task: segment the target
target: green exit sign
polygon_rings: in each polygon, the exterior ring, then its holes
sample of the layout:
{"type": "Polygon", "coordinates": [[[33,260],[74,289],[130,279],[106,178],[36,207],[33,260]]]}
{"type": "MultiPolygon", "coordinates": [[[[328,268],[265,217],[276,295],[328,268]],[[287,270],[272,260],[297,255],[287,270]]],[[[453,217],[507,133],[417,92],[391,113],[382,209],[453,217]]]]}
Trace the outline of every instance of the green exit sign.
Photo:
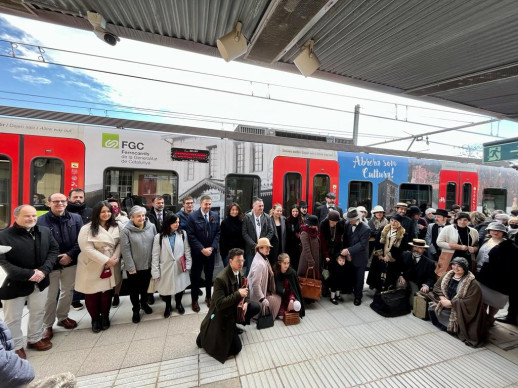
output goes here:
{"type": "Polygon", "coordinates": [[[513,139],[509,139],[506,141],[502,141],[487,143],[483,144],[483,163],[489,163],[509,160],[518,159],[518,137],[513,139]]]}

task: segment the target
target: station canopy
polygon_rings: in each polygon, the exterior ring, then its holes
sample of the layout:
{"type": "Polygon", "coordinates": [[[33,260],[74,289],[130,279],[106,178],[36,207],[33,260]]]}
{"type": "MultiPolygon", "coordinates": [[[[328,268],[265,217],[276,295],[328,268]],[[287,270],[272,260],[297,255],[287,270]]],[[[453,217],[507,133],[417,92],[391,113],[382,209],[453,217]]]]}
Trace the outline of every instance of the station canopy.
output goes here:
{"type": "Polygon", "coordinates": [[[92,31],[92,26],[87,19],[87,11],[94,11],[103,16],[107,23],[106,29],[120,37],[216,56],[220,56],[216,46],[217,40],[234,29],[238,21],[242,23],[242,33],[249,43],[247,51],[238,61],[290,72],[298,72],[293,61],[309,41],[314,40],[313,50],[320,63],[313,77],[408,97],[505,119],[518,121],[518,7],[515,0],[442,0],[426,1],[404,0],[167,0],[0,0],[0,12],[92,31]]]}

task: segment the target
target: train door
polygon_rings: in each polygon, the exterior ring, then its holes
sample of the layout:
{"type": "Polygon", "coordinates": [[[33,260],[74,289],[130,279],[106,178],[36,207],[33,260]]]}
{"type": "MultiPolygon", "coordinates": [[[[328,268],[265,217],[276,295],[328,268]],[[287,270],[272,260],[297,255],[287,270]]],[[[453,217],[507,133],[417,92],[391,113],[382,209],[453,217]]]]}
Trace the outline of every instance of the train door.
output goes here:
{"type": "Polygon", "coordinates": [[[308,208],[313,215],[318,206],[325,201],[325,195],[329,192],[333,192],[338,196],[338,187],[339,169],[337,161],[329,160],[297,158],[280,156],[274,159],[273,168],[273,203],[282,203],[286,216],[292,205],[305,200],[308,204],[308,208]]]}
{"type": "Polygon", "coordinates": [[[0,230],[13,224],[13,209],[22,204],[29,204],[34,205],[40,214],[49,209],[45,206],[46,198],[52,193],[61,192],[67,195],[70,189],[78,187],[84,189],[84,170],[85,148],[81,141],[73,139],[11,134],[0,134],[0,230]]]}
{"type": "Polygon", "coordinates": [[[459,204],[463,212],[475,211],[477,206],[478,176],[476,172],[471,172],[447,170],[442,170],[440,174],[439,195],[439,207],[449,211],[454,204],[459,204]]]}

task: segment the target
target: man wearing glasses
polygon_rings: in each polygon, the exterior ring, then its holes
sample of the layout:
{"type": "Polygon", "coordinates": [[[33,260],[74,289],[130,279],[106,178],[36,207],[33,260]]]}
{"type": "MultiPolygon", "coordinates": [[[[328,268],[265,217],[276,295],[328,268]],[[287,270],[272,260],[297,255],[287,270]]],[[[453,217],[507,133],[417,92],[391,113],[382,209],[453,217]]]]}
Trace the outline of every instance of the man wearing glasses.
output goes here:
{"type": "Polygon", "coordinates": [[[77,263],[77,258],[80,251],[77,240],[79,232],[83,224],[81,216],[67,211],[67,197],[63,194],[59,193],[55,193],[49,196],[48,203],[50,211],[38,218],[37,224],[40,226],[47,226],[51,231],[52,235],[59,245],[59,251],[58,258],[49,277],[50,282],[45,307],[45,314],[43,320],[43,328],[44,326],[43,339],[51,340],[53,336],[53,326],[57,318],[57,325],[69,329],[73,329],[77,327],[77,323],[72,319],[68,318],[68,314],[73,296],[77,263]],[[59,301],[56,300],[59,292],[59,301]]]}

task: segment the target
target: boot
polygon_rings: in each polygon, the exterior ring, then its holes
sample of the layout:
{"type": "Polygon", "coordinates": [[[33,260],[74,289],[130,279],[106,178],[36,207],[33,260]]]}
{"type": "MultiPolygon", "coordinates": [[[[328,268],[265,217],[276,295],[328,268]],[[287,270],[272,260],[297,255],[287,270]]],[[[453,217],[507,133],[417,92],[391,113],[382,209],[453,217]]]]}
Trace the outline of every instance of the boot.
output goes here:
{"type": "Polygon", "coordinates": [[[110,323],[109,316],[107,315],[103,315],[101,319],[101,326],[102,330],[106,330],[110,327],[110,323]]]}
{"type": "Polygon", "coordinates": [[[135,323],[139,323],[141,318],[140,317],[140,311],[133,311],[132,322],[135,323]]]}
{"type": "Polygon", "coordinates": [[[95,333],[99,333],[102,329],[101,318],[99,317],[95,317],[97,318],[92,318],[92,331],[95,333]]]}
{"type": "Polygon", "coordinates": [[[146,314],[150,314],[153,312],[152,308],[148,305],[150,304],[145,303],[141,303],[141,308],[146,314]]]}
{"type": "Polygon", "coordinates": [[[171,315],[172,310],[172,306],[169,304],[168,306],[167,304],[164,312],[164,318],[169,318],[171,315]]]}

